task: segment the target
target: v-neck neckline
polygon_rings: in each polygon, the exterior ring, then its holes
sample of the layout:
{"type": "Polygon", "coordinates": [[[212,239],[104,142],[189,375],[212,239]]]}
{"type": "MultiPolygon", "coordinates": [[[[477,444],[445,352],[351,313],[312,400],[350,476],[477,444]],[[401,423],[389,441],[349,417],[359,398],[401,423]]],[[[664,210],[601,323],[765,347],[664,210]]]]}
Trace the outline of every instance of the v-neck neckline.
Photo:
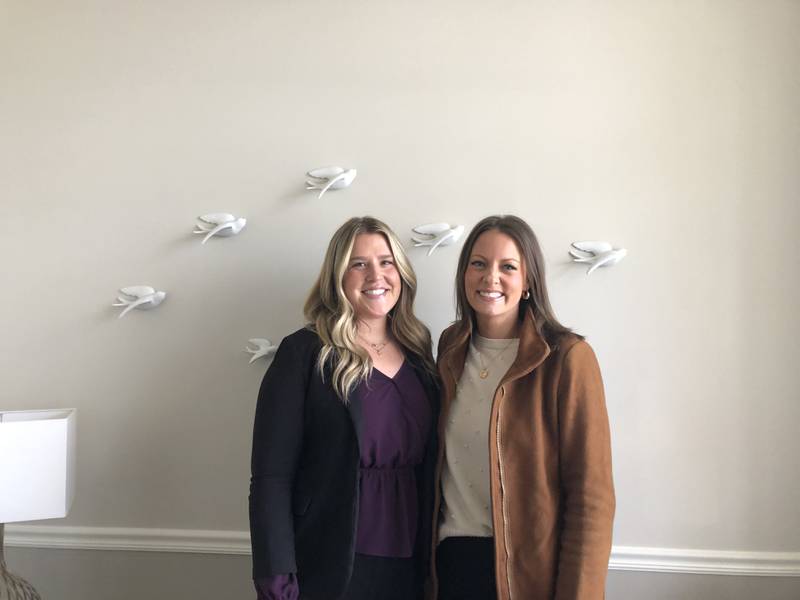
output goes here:
{"type": "Polygon", "coordinates": [[[395,381],[397,377],[407,364],[407,360],[404,358],[402,363],[392,377],[388,375],[373,365],[373,370],[385,378],[391,381],[395,381]]]}

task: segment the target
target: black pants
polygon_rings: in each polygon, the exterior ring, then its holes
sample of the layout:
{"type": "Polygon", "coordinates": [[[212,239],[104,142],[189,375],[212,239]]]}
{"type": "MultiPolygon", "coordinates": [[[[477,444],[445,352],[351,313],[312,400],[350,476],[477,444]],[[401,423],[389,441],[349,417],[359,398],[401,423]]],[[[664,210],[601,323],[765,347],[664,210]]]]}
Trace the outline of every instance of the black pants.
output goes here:
{"type": "Polygon", "coordinates": [[[436,553],[436,565],[439,593],[438,600],[496,600],[496,588],[493,538],[477,537],[448,537],[438,545],[436,553]]]}
{"type": "Polygon", "coordinates": [[[353,573],[347,591],[341,600],[414,600],[417,588],[415,563],[413,558],[387,558],[356,554],[354,561],[353,573]]]}

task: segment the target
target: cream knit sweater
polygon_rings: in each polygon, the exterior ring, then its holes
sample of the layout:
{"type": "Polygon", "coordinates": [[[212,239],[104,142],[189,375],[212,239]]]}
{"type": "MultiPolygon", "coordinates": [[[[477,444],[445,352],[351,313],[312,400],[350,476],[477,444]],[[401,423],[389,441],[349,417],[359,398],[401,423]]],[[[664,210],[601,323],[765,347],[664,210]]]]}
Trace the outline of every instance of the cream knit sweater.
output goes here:
{"type": "Polygon", "coordinates": [[[516,357],[519,339],[488,339],[473,333],[463,372],[458,382],[456,396],[450,408],[445,429],[445,459],[442,472],[442,512],[439,524],[439,541],[452,536],[466,536],[489,537],[493,536],[490,501],[488,431],[492,401],[496,388],[516,357]],[[480,377],[482,370],[489,371],[485,379],[480,377]]]}

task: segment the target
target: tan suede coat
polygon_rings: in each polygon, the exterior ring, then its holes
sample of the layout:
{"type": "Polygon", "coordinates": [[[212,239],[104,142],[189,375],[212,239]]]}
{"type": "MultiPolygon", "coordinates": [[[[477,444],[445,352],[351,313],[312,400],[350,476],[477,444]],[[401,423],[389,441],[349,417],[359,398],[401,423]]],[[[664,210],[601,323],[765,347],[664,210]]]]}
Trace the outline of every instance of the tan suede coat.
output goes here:
{"type": "MultiPolygon", "coordinates": [[[[531,312],[522,321],[518,356],[500,383],[493,398],[487,447],[490,456],[493,529],[498,600],[603,600],[611,544],[615,499],[612,476],[609,426],[601,376],[595,355],[588,344],[572,334],[563,335],[556,348],[551,349],[537,331],[531,312]]],[[[454,325],[443,332],[439,344],[438,366],[444,386],[439,428],[441,440],[468,350],[469,334],[458,340],[452,339],[456,332],[454,325]]],[[[433,547],[435,554],[441,497],[440,479],[445,446],[442,442],[438,455],[433,547]]],[[[435,567],[431,597],[436,598],[435,567]]]]}

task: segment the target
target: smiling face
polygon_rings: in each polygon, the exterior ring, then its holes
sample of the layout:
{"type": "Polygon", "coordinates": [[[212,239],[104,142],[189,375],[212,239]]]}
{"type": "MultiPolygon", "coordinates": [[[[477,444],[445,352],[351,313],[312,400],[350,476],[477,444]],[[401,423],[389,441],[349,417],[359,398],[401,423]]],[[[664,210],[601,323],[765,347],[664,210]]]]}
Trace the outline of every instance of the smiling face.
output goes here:
{"type": "Polygon", "coordinates": [[[356,236],[348,265],[342,283],[345,295],[353,307],[357,320],[366,322],[384,319],[397,302],[401,292],[401,279],[395,264],[395,260],[387,241],[383,235],[375,233],[364,233],[356,236]]]}
{"type": "Polygon", "coordinates": [[[467,301],[475,312],[479,335],[492,338],[513,337],[516,331],[520,299],[526,287],[526,275],[518,247],[510,236],[495,230],[488,230],[477,238],[472,248],[464,277],[464,284],[467,301]]]}

